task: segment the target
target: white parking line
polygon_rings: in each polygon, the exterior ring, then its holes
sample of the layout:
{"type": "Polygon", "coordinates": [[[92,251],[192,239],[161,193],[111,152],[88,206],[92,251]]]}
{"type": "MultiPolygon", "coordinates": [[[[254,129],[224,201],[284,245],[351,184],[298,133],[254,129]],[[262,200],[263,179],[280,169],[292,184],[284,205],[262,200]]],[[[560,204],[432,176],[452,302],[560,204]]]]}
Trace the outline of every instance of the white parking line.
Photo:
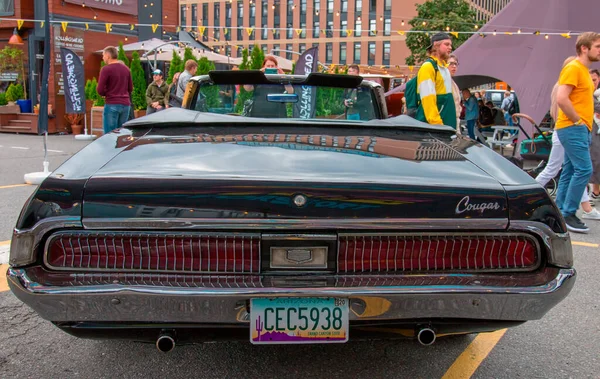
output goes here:
{"type": "Polygon", "coordinates": [[[46,151],[50,152],[63,153],[63,151],[57,150],[53,150],[49,149],[46,151]]]}
{"type": "Polygon", "coordinates": [[[11,146],[12,150],[13,149],[29,150],[31,148],[27,147],[19,147],[11,146]]]}

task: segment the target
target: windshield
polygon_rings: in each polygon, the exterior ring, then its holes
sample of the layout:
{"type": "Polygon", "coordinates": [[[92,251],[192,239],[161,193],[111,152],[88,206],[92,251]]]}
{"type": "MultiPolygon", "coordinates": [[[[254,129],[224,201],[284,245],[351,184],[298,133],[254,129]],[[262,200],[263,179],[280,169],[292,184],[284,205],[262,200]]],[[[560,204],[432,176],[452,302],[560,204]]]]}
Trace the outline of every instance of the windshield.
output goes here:
{"type": "Polygon", "coordinates": [[[359,86],[355,88],[339,88],[293,84],[273,84],[243,85],[223,84],[217,85],[210,82],[205,82],[200,84],[196,97],[191,104],[191,108],[197,111],[224,114],[228,114],[247,117],[299,119],[329,119],[350,120],[359,122],[377,119],[376,100],[370,86],[359,86]]]}

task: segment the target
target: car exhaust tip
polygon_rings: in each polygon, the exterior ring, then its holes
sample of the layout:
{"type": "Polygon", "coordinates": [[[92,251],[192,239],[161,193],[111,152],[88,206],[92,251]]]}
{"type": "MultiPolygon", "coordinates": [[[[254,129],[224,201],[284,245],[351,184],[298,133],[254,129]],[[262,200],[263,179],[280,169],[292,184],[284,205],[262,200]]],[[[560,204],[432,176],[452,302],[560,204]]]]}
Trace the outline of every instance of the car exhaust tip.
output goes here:
{"type": "Polygon", "coordinates": [[[420,344],[425,346],[429,346],[433,344],[435,342],[436,338],[436,334],[432,329],[428,328],[421,328],[417,334],[417,338],[420,344]]]}
{"type": "Polygon", "coordinates": [[[156,342],[156,346],[158,350],[164,353],[168,353],[174,349],[176,344],[174,339],[172,336],[165,334],[161,334],[163,335],[160,335],[156,342]]]}

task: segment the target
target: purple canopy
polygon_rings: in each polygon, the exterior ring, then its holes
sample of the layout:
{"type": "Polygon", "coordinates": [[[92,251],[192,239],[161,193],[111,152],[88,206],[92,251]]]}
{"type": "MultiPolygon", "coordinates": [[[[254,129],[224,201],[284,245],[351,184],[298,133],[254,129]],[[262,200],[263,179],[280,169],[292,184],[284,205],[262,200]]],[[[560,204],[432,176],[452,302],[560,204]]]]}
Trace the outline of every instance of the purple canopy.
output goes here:
{"type": "MultiPolygon", "coordinates": [[[[560,35],[549,35],[546,40],[544,32],[553,33],[596,31],[600,29],[599,18],[596,10],[597,0],[513,0],[481,29],[481,32],[492,32],[497,29],[498,35],[488,35],[484,38],[475,34],[455,51],[460,63],[459,69],[454,79],[461,89],[498,81],[503,81],[513,88],[518,97],[521,112],[529,115],[539,124],[549,109],[551,91],[558,78],[564,58],[576,54],[575,45],[577,36],[566,38],[560,35]],[[533,35],[537,31],[541,31],[541,35],[533,35]],[[507,31],[515,34],[506,36],[507,31]]],[[[594,63],[592,68],[600,68],[600,64],[594,63]]]]}

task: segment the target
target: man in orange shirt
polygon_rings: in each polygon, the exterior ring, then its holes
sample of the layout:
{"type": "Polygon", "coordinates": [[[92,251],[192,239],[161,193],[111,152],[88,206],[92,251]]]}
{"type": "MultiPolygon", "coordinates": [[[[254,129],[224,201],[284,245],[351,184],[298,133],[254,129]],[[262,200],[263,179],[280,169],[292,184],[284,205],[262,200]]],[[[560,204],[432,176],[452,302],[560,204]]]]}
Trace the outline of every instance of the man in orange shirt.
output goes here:
{"type": "Polygon", "coordinates": [[[575,232],[586,233],[590,230],[576,215],[580,200],[592,173],[592,165],[590,153],[591,134],[594,110],[593,99],[594,86],[588,70],[592,62],[600,61],[600,34],[592,32],[586,32],[579,36],[576,43],[577,58],[562,68],[558,83],[557,101],[559,109],[555,127],[559,139],[565,150],[564,164],[559,183],[556,202],[565,219],[568,230],[575,232]]]}

